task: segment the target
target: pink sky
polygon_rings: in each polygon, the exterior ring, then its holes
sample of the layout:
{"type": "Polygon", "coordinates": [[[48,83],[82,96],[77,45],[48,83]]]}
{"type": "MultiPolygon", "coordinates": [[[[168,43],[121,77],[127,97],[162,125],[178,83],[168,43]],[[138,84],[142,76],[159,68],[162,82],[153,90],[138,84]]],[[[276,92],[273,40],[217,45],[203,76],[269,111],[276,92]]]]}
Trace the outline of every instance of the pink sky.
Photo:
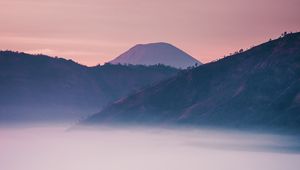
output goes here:
{"type": "Polygon", "coordinates": [[[277,37],[284,31],[300,32],[300,0],[176,0],[69,0],[0,0],[0,49],[5,50],[7,49],[32,53],[40,53],[72,59],[86,65],[102,64],[114,58],[135,44],[155,42],[168,42],[182,49],[204,63],[219,58],[224,55],[242,48],[246,48],[277,37]]]}

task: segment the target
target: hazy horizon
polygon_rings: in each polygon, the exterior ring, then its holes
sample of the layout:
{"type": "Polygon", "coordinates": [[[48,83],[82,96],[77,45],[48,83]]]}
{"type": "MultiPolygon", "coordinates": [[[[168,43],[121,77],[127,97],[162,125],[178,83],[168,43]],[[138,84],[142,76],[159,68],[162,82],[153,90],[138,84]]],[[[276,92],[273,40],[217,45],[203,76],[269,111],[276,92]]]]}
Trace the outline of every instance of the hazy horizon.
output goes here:
{"type": "Polygon", "coordinates": [[[279,0],[275,2],[271,0],[261,1],[257,0],[251,1],[244,0],[240,1],[235,0],[225,1],[192,0],[188,2],[184,1],[147,1],[129,0],[121,1],[113,0],[89,1],[77,0],[73,1],[67,0],[44,0],[40,1],[26,0],[22,1],[12,0],[5,0],[0,2],[1,7],[0,14],[0,22],[3,23],[0,29],[0,45],[2,50],[11,50],[32,53],[42,53],[47,55],[63,57],[90,66],[104,63],[113,59],[136,44],[156,42],[168,42],[183,50],[195,58],[204,63],[214,60],[242,48],[247,48],[277,37],[284,31],[300,32],[300,13],[298,9],[300,1],[294,0],[279,0]]]}
{"type": "Polygon", "coordinates": [[[0,0],[0,170],[200,170],[299,170],[300,162],[300,0],[120,0],[0,0]]]}

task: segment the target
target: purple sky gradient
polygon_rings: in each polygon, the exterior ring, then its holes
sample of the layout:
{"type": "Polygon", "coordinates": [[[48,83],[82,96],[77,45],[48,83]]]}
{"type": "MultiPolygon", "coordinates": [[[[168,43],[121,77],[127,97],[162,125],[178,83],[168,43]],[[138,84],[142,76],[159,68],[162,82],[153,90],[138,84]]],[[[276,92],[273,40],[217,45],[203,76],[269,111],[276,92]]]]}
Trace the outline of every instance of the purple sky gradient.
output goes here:
{"type": "Polygon", "coordinates": [[[0,49],[4,50],[8,49],[33,53],[41,53],[69,58],[86,65],[92,65],[101,64],[114,58],[135,44],[154,42],[168,42],[182,49],[204,63],[213,60],[242,48],[247,48],[265,41],[271,38],[276,38],[284,31],[300,32],[300,0],[188,0],[153,0],[149,1],[141,0],[0,0],[0,49]]]}

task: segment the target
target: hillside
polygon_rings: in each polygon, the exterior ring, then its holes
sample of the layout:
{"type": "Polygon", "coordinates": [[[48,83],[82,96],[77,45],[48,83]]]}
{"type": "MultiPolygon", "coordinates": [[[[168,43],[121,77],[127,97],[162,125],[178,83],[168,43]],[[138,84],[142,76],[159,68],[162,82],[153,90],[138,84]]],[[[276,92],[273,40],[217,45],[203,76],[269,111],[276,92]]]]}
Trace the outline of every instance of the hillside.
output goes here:
{"type": "Polygon", "coordinates": [[[177,74],[177,70],[173,68],[159,65],[149,67],[143,66],[134,66],[130,65],[126,66],[106,64],[102,66],[88,67],[78,64],[70,60],[66,60],[61,58],[54,58],[43,55],[32,55],[8,51],[0,51],[0,121],[17,120],[49,120],[56,119],[60,121],[74,119],[76,119],[83,114],[92,113],[97,111],[104,106],[120,97],[123,97],[141,88],[177,74]]]}
{"type": "Polygon", "coordinates": [[[282,38],[264,43],[244,52],[227,57],[218,61],[203,65],[191,70],[183,71],[177,76],[164,81],[156,85],[130,96],[123,100],[118,101],[102,110],[101,112],[90,117],[84,122],[96,124],[103,123],[123,123],[128,124],[132,123],[145,124],[173,124],[223,126],[236,127],[253,127],[257,128],[276,127],[281,127],[293,129],[300,129],[300,33],[293,34],[289,34],[282,38]]]}

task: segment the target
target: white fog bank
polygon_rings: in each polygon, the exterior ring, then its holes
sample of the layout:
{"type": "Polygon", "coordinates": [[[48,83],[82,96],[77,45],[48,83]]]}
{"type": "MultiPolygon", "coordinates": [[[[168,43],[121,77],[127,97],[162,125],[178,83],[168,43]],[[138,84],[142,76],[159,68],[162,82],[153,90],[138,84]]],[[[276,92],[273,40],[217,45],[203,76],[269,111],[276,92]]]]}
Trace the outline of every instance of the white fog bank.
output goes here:
{"type": "Polygon", "coordinates": [[[178,130],[174,129],[146,128],[114,128],[104,127],[96,129],[85,129],[68,131],[63,127],[42,126],[38,127],[0,128],[0,169],[7,170],[188,170],[197,170],[201,169],[206,170],[281,170],[298,170],[300,166],[300,142],[296,137],[265,134],[243,133],[225,131],[185,129],[178,130]]]}

